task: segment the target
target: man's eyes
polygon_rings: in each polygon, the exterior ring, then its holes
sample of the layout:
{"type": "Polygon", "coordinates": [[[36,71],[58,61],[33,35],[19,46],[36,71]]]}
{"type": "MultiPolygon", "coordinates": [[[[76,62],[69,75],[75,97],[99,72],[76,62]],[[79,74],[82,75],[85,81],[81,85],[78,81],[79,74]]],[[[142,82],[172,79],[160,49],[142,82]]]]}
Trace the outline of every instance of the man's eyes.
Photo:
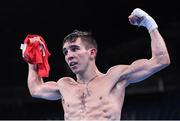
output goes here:
{"type": "Polygon", "coordinates": [[[71,51],[75,52],[76,51],[80,49],[78,47],[74,47],[70,49],[72,50],[71,51]]]}
{"type": "Polygon", "coordinates": [[[67,51],[63,51],[63,54],[66,55],[67,55],[67,51]]]}
{"type": "MultiPolygon", "coordinates": [[[[78,47],[74,47],[70,48],[70,51],[75,52],[78,50],[80,50],[80,48],[78,47]]],[[[63,50],[63,54],[66,55],[67,55],[68,51],[69,50],[63,50]]]]}

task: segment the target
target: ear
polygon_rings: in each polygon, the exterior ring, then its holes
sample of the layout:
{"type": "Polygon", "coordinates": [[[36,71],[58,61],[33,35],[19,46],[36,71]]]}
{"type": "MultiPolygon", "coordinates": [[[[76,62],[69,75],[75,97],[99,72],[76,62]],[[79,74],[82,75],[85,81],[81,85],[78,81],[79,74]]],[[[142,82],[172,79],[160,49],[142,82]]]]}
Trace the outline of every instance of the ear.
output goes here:
{"type": "Polygon", "coordinates": [[[96,48],[91,48],[90,51],[90,57],[95,58],[96,56],[97,51],[96,48]]]}

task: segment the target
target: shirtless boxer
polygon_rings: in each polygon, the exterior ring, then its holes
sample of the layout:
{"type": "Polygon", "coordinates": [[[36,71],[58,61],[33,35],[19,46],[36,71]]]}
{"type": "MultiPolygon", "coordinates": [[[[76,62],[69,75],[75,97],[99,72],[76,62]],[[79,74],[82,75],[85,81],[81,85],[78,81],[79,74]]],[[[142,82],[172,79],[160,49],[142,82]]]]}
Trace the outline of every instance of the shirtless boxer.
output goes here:
{"type": "Polygon", "coordinates": [[[154,19],[141,9],[138,8],[133,11],[129,17],[129,20],[132,25],[134,25],[146,27],[150,35],[151,41],[151,45],[152,57],[149,59],[140,59],[135,61],[129,65],[117,65],[112,67],[105,73],[101,73],[96,66],[95,62],[96,58],[97,50],[97,45],[95,41],[88,32],[76,31],[72,33],[65,37],[63,45],[63,52],[65,56],[65,60],[72,71],[76,76],[76,80],[70,77],[63,77],[57,81],[53,81],[43,82],[43,78],[40,78],[37,74],[36,65],[29,64],[28,81],[28,85],[30,93],[33,97],[46,99],[49,100],[57,100],[61,99],[64,111],[64,119],[67,120],[121,120],[121,112],[123,104],[125,93],[125,89],[128,85],[132,83],[136,83],[142,81],[157,72],[168,66],[170,63],[169,55],[164,41],[157,28],[158,27],[154,19]]]}

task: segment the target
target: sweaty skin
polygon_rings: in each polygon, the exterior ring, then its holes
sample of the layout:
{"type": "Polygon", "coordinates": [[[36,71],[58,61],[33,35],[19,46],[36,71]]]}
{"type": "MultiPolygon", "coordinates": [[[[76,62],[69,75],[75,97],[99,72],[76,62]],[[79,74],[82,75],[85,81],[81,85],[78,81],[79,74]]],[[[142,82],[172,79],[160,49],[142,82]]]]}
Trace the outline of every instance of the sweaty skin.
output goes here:
{"type": "Polygon", "coordinates": [[[125,93],[125,89],[126,85],[122,82],[118,82],[118,83],[114,88],[113,86],[111,78],[108,74],[102,74],[98,76],[87,84],[77,83],[74,79],[67,77],[63,78],[58,81],[58,85],[61,93],[62,102],[64,110],[64,119],[67,120],[82,120],[80,119],[87,120],[110,120],[108,119],[115,120],[119,120],[123,103],[125,93]]]}

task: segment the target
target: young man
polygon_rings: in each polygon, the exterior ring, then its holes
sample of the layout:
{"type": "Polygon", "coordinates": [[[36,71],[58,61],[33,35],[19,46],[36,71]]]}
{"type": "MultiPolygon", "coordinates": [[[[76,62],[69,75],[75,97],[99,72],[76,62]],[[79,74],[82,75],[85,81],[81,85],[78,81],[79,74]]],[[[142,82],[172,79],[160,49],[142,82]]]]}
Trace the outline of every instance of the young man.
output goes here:
{"type": "Polygon", "coordinates": [[[151,39],[151,43],[152,57],[149,59],[142,59],[134,61],[131,65],[117,65],[111,68],[104,74],[100,72],[96,66],[95,62],[97,50],[97,46],[95,41],[90,34],[86,32],[76,31],[70,34],[64,39],[63,48],[63,52],[65,56],[65,59],[72,72],[76,75],[77,79],[75,80],[69,77],[64,77],[60,79],[56,82],[55,81],[43,82],[43,79],[38,76],[36,69],[36,65],[29,64],[28,85],[30,92],[33,97],[41,98],[49,100],[56,100],[61,99],[64,110],[64,119],[67,120],[119,120],[121,117],[121,112],[123,104],[125,93],[125,89],[129,84],[139,82],[145,79],[164,68],[168,66],[170,63],[169,55],[164,41],[157,28],[158,27],[154,19],[141,9],[138,8],[133,11],[129,17],[130,24],[146,27],[150,35],[151,39]]]}

